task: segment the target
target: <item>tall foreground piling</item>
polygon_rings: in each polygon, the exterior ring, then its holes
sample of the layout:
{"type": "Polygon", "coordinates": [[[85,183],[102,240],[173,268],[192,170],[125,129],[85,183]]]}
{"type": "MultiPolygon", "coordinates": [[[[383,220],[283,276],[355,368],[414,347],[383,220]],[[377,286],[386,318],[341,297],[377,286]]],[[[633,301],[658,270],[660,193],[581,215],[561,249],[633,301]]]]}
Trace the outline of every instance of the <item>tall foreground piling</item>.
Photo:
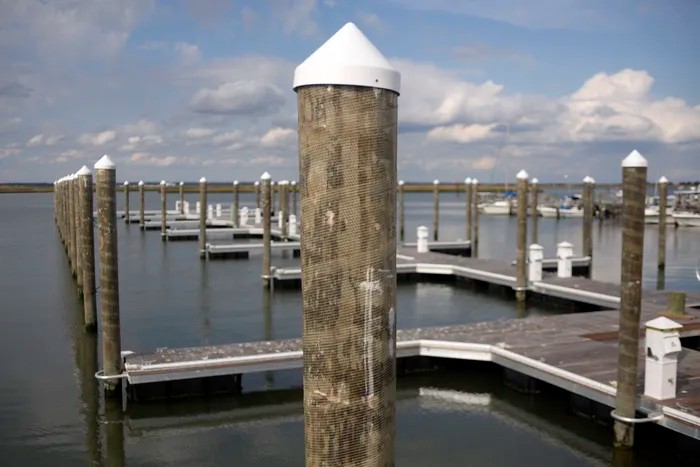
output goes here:
{"type": "Polygon", "coordinates": [[[465,227],[466,231],[465,236],[465,240],[471,242],[472,238],[472,192],[471,185],[472,179],[469,177],[464,180],[465,186],[465,227]]]}
{"type": "Polygon", "coordinates": [[[270,173],[264,172],[261,177],[262,205],[263,239],[262,275],[264,287],[269,287],[271,282],[271,222],[272,200],[272,189],[270,173]]]}
{"type": "Polygon", "coordinates": [[[399,179],[398,186],[398,203],[399,215],[398,213],[399,221],[399,241],[404,243],[405,239],[405,223],[404,200],[404,181],[399,179]]]}
{"type": "MultiPolygon", "coordinates": [[[[644,212],[646,192],[647,160],[635,150],[622,161],[623,204],[622,209],[622,251],[620,293],[620,306],[617,385],[615,412],[617,416],[635,418],[635,405],[637,378],[640,316],[641,303],[644,227],[644,212]]],[[[633,446],[634,425],[616,418],[614,425],[614,446],[621,448],[629,448],[633,446]]]]}
{"type": "Polygon", "coordinates": [[[584,185],[583,190],[583,230],[582,234],[583,252],[582,250],[583,256],[587,256],[592,258],[593,254],[592,231],[593,223],[594,197],[594,186],[595,182],[593,178],[586,176],[583,180],[584,185]]]}
{"type": "MultiPolygon", "coordinates": [[[[121,355],[119,296],[118,263],[117,233],[116,224],[116,166],[106,154],[95,164],[98,223],[100,286],[103,366],[103,373],[105,377],[120,375],[122,370],[121,355]]],[[[105,393],[109,396],[120,397],[120,379],[105,379],[104,384],[105,393]]]]}
{"type": "Polygon", "coordinates": [[[144,183],[141,179],[138,183],[139,201],[139,224],[142,229],[145,222],[145,204],[144,183]]]}
{"type": "Polygon", "coordinates": [[[124,214],[125,223],[129,224],[130,208],[130,185],[128,181],[124,181],[124,202],[125,208],[124,207],[125,216],[124,214]]]}
{"type": "Polygon", "coordinates": [[[303,323],[305,445],[306,466],[346,465],[394,466],[395,398],[396,373],[395,369],[396,217],[397,112],[400,75],[352,23],[348,23],[296,69],[294,83],[298,98],[299,140],[299,165],[301,177],[301,252],[303,323]]]}
{"type": "Polygon", "coordinates": [[[665,271],[666,257],[666,236],[667,214],[668,181],[666,177],[662,176],[659,180],[658,186],[659,188],[659,221],[658,225],[659,229],[658,234],[657,270],[663,273],[665,271]]]}
{"type": "Polygon", "coordinates": [[[531,227],[530,241],[528,243],[531,245],[538,243],[538,214],[539,188],[538,183],[539,183],[537,178],[532,178],[530,185],[531,198],[530,203],[531,213],[530,217],[531,227]]]}
{"type": "Polygon", "coordinates": [[[79,227],[81,264],[82,274],[83,306],[84,310],[84,324],[86,328],[91,330],[95,328],[97,323],[96,314],[95,285],[94,229],[93,220],[93,182],[92,173],[85,165],[78,172],[80,208],[80,222],[79,227]]]}
{"type": "Polygon", "coordinates": [[[233,185],[233,202],[231,210],[231,216],[232,224],[235,228],[239,226],[239,184],[238,180],[234,180],[233,185]]]}
{"type": "Polygon", "coordinates": [[[517,175],[517,184],[516,188],[517,194],[517,234],[516,245],[517,249],[516,266],[516,299],[521,302],[525,300],[526,296],[527,280],[527,265],[526,261],[527,255],[527,221],[528,175],[525,170],[521,170],[517,175]]]}
{"type": "Polygon", "coordinates": [[[167,222],[167,184],[165,180],[161,180],[160,185],[161,211],[161,238],[164,242],[166,240],[167,222]]]}
{"type": "Polygon", "coordinates": [[[207,213],[207,181],[205,177],[202,177],[199,181],[199,200],[200,204],[199,219],[199,234],[198,238],[199,242],[199,250],[200,258],[206,258],[206,243],[207,239],[206,235],[207,213]]]}
{"type": "Polygon", "coordinates": [[[439,236],[439,181],[434,179],[433,184],[433,240],[438,242],[439,236]]]}
{"type": "Polygon", "coordinates": [[[478,184],[478,179],[474,178],[472,181],[472,200],[473,204],[472,213],[473,218],[472,223],[473,231],[472,235],[471,254],[472,257],[478,257],[479,241],[479,229],[478,190],[479,182],[478,184]]]}

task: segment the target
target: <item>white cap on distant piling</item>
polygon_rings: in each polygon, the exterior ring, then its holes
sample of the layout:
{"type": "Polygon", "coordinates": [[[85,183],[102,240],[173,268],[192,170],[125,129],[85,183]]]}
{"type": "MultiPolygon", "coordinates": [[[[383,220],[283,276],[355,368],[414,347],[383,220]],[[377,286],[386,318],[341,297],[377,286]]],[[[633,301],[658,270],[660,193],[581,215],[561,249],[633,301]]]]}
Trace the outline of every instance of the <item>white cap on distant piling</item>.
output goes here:
{"type": "Polygon", "coordinates": [[[518,173],[516,176],[517,179],[527,179],[529,176],[527,172],[524,169],[519,172],[518,173]]]}
{"type": "Polygon", "coordinates": [[[438,185],[440,183],[439,180],[435,179],[433,182],[434,185],[438,185]]]}
{"type": "Polygon", "coordinates": [[[589,183],[594,184],[596,183],[594,178],[593,177],[589,177],[589,183]]]}
{"type": "Polygon", "coordinates": [[[473,186],[474,184],[478,184],[478,180],[477,178],[473,178],[472,181],[473,186]]]}
{"type": "Polygon", "coordinates": [[[109,156],[105,154],[102,158],[95,163],[94,168],[97,170],[115,170],[116,166],[113,161],[109,158],[109,156]]]}
{"type": "Polygon", "coordinates": [[[144,186],[144,184],[143,180],[141,180],[138,182],[138,186],[144,186]]]}
{"type": "Polygon", "coordinates": [[[240,183],[239,182],[238,180],[234,180],[233,183],[234,186],[236,186],[240,183]]]}
{"type": "Polygon", "coordinates": [[[270,180],[271,177],[269,173],[268,172],[264,172],[261,176],[260,179],[263,180],[270,180]]]}
{"type": "Polygon", "coordinates": [[[464,181],[465,184],[471,184],[472,179],[470,178],[472,177],[467,177],[464,181]]]}
{"type": "Polygon", "coordinates": [[[204,176],[200,178],[199,183],[206,183],[207,181],[207,180],[204,176]]]}
{"type": "Polygon", "coordinates": [[[165,180],[161,180],[160,185],[162,186],[166,185],[166,181],[165,180]]]}
{"type": "Polygon", "coordinates": [[[532,184],[538,184],[539,182],[540,181],[536,178],[532,178],[531,183],[532,184]]]}
{"type": "Polygon", "coordinates": [[[293,88],[311,85],[347,85],[386,89],[399,93],[401,77],[399,72],[393,67],[383,55],[353,23],[348,22],[295,69],[293,88]]]}
{"type": "Polygon", "coordinates": [[[184,186],[184,181],[180,181],[179,184],[180,186],[184,186]]]}
{"type": "Polygon", "coordinates": [[[405,180],[399,180],[398,183],[398,185],[403,186],[405,182],[403,181],[405,180]]]}
{"type": "Polygon", "coordinates": [[[633,150],[622,162],[622,167],[624,168],[647,167],[648,165],[647,161],[637,150],[633,150]]]}
{"type": "Polygon", "coordinates": [[[89,168],[85,165],[84,164],[78,172],[76,172],[76,175],[80,176],[84,176],[91,175],[91,170],[90,172],[89,168]]]}
{"type": "Polygon", "coordinates": [[[256,180],[254,183],[255,186],[258,186],[259,185],[259,181],[256,180]]]}
{"type": "Polygon", "coordinates": [[[591,183],[593,183],[593,179],[589,176],[585,176],[582,181],[586,184],[591,183]]]}
{"type": "Polygon", "coordinates": [[[128,186],[129,185],[129,181],[124,181],[124,186],[128,186]]]}
{"type": "Polygon", "coordinates": [[[659,183],[668,183],[669,181],[665,176],[661,176],[659,180],[659,183]]]}
{"type": "Polygon", "coordinates": [[[298,183],[294,180],[292,180],[291,183],[291,185],[295,185],[298,183]]]}

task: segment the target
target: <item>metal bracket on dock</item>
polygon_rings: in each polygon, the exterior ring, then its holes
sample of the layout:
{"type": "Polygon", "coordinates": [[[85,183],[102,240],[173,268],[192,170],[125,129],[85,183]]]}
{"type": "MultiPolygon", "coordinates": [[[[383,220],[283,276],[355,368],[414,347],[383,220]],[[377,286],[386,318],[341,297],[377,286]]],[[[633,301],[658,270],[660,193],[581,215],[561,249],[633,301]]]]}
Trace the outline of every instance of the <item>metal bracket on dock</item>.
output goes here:
{"type": "Polygon", "coordinates": [[[99,370],[94,375],[96,379],[101,380],[106,380],[121,379],[129,377],[126,373],[122,373],[117,375],[104,376],[104,370],[99,370]]]}
{"type": "Polygon", "coordinates": [[[657,422],[664,418],[664,413],[649,413],[648,417],[642,418],[634,418],[626,417],[618,415],[614,409],[613,409],[610,414],[613,419],[626,423],[632,424],[636,424],[653,422],[657,422]]]}

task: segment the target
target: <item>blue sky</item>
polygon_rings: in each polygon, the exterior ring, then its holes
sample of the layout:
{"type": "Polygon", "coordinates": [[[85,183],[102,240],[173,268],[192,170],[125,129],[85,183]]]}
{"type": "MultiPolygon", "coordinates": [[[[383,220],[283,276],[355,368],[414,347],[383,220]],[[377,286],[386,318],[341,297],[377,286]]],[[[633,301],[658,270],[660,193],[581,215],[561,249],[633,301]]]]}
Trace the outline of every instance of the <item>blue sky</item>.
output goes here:
{"type": "Polygon", "coordinates": [[[689,0],[433,0],[379,0],[375,1],[313,0],[228,1],[224,0],[0,0],[0,181],[50,181],[108,154],[117,162],[119,179],[174,180],[252,180],[266,170],[278,179],[297,179],[296,97],[291,88],[294,68],[346,22],[353,20],[402,73],[403,84],[399,105],[399,176],[407,180],[455,180],[475,176],[484,181],[512,180],[521,167],[544,182],[591,175],[599,181],[618,181],[620,160],[633,149],[638,149],[650,160],[650,178],[700,179],[700,61],[698,57],[700,2],[689,0]]]}

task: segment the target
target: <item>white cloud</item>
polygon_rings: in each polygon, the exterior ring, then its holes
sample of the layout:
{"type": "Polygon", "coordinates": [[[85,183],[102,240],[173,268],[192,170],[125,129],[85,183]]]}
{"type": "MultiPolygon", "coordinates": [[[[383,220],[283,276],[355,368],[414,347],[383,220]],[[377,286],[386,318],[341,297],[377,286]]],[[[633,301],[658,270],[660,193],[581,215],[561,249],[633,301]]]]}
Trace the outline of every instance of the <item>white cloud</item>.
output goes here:
{"type": "Polygon", "coordinates": [[[196,92],[191,100],[191,105],[194,111],[201,113],[245,115],[262,115],[274,113],[285,103],[281,90],[275,86],[257,81],[236,81],[223,83],[215,89],[204,88],[196,92]]]}
{"type": "Polygon", "coordinates": [[[464,144],[487,139],[494,136],[492,131],[496,126],[496,124],[473,124],[469,125],[461,124],[457,124],[449,126],[442,126],[431,129],[427,134],[428,139],[440,141],[453,142],[464,144]]]}
{"type": "Polygon", "coordinates": [[[175,156],[154,156],[147,152],[134,152],[129,160],[133,163],[140,165],[163,167],[172,166],[178,162],[178,158],[175,156]]]}
{"type": "Polygon", "coordinates": [[[27,147],[48,146],[52,146],[59,142],[63,137],[63,135],[51,135],[37,134],[28,140],[26,144],[27,147]]]}
{"type": "Polygon", "coordinates": [[[485,171],[493,169],[495,167],[497,160],[495,157],[489,156],[485,156],[474,160],[471,164],[472,169],[481,171],[485,171]]]}
{"type": "Polygon", "coordinates": [[[276,18],[281,21],[283,31],[287,34],[294,34],[302,36],[310,36],[315,35],[318,31],[318,26],[314,18],[317,7],[317,0],[270,0],[271,5],[271,9],[276,18]]]}
{"type": "Polygon", "coordinates": [[[378,30],[382,28],[383,24],[381,20],[377,14],[368,12],[361,11],[357,14],[359,22],[364,26],[369,28],[378,30]]]}
{"type": "Polygon", "coordinates": [[[199,139],[207,137],[213,135],[215,132],[215,130],[208,128],[197,127],[193,128],[186,129],[186,134],[187,138],[192,139],[199,139]]]}
{"type": "Polygon", "coordinates": [[[93,133],[85,133],[79,136],[78,142],[85,145],[101,146],[111,142],[115,140],[116,136],[116,132],[112,130],[101,131],[103,132],[93,133]]]}
{"type": "Polygon", "coordinates": [[[199,62],[201,58],[199,47],[197,45],[184,42],[177,42],[174,47],[181,61],[187,64],[193,64],[199,62]]]}
{"type": "Polygon", "coordinates": [[[293,129],[287,128],[276,127],[267,131],[261,138],[260,142],[263,147],[288,147],[296,142],[297,135],[297,131],[293,129]]]}

